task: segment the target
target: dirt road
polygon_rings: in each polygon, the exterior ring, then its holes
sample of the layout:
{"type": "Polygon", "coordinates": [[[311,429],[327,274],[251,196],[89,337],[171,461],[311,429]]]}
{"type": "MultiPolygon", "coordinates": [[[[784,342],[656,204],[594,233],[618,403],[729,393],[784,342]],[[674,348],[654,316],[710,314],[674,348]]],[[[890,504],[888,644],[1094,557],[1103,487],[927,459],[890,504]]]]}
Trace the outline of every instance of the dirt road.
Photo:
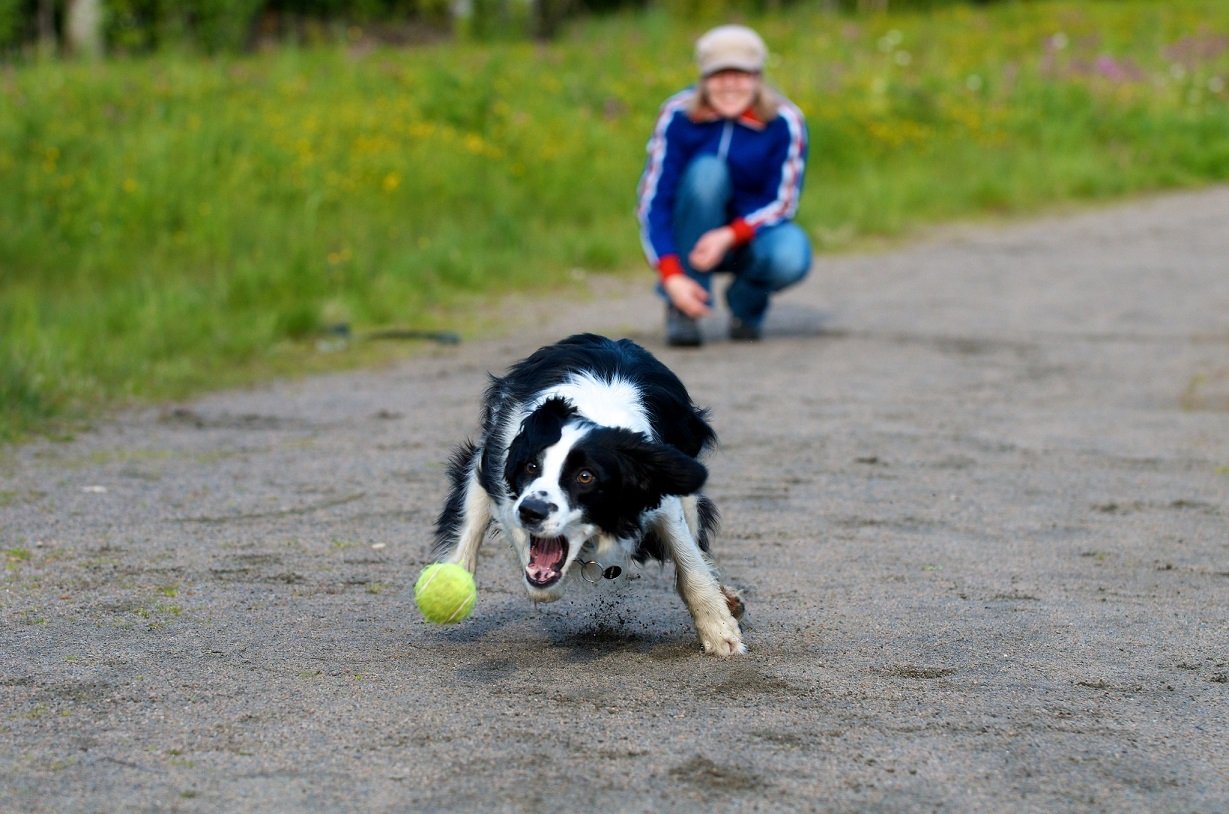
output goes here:
{"type": "Polygon", "coordinates": [[[696,353],[662,346],[659,310],[641,283],[595,281],[591,298],[562,314],[528,300],[508,304],[512,327],[501,336],[433,349],[388,369],[323,377],[121,415],[76,439],[12,449],[0,463],[0,812],[197,811],[1141,811],[1226,812],[1229,798],[1229,187],[1001,227],[961,228],[882,253],[820,259],[810,281],[781,299],[761,345],[730,345],[714,317],[711,343],[696,353]],[[491,543],[479,568],[480,599],[472,620],[448,630],[424,626],[405,591],[425,561],[450,447],[474,430],[485,377],[544,343],[580,329],[635,337],[673,367],[712,414],[721,439],[707,487],[725,516],[715,548],[723,573],[749,600],[748,657],[723,661],[702,655],[668,569],[653,568],[537,609],[523,598],[508,552],[491,543]]]}

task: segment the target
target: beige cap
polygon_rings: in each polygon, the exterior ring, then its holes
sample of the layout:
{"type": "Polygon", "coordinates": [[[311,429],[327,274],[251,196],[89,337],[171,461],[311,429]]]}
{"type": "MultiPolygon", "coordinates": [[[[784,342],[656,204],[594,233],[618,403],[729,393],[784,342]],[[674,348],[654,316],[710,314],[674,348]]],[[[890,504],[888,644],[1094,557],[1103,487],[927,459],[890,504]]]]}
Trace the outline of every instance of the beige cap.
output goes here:
{"type": "Polygon", "coordinates": [[[761,37],[752,29],[739,25],[723,25],[709,31],[697,40],[695,55],[701,76],[705,77],[722,70],[732,69],[757,73],[762,71],[767,57],[767,49],[761,37]]]}

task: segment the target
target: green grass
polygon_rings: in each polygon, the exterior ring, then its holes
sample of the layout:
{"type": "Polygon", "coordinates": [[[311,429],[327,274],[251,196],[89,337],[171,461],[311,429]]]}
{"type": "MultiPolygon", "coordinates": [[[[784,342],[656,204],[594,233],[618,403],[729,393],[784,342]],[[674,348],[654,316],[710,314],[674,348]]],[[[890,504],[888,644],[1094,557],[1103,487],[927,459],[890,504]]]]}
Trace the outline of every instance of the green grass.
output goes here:
{"type": "MultiPolygon", "coordinates": [[[[328,48],[204,60],[172,55],[95,65],[51,62],[0,69],[0,440],[20,438],[128,401],[167,398],[273,375],[366,361],[361,351],[320,354],[313,340],[327,324],[481,330],[473,305],[512,290],[566,288],[571,270],[645,275],[632,208],[647,135],[660,100],[691,80],[690,46],[702,23],[685,24],[657,14],[583,21],[554,44],[438,45],[409,50],[328,48]]],[[[813,150],[799,219],[825,251],[955,218],[1024,213],[1070,202],[1107,200],[1147,190],[1193,186],[1229,177],[1229,4],[1214,0],[1010,3],[871,17],[834,16],[806,6],[753,21],[775,50],[769,76],[808,113],[813,150]]]]}

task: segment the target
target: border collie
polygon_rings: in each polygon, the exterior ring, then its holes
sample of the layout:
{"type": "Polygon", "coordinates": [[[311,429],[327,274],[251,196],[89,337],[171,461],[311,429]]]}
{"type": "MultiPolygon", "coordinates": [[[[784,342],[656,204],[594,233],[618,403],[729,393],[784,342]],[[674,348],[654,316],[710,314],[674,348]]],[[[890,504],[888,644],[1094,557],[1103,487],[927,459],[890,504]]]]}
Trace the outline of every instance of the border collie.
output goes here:
{"type": "Polygon", "coordinates": [[[699,492],[708,472],[696,457],[716,443],[716,435],[678,377],[642,347],[628,339],[616,340],[584,333],[544,347],[512,366],[504,378],[492,376],[484,399],[480,437],[457,447],[448,470],[452,487],[437,522],[433,557],[475,570],[478,552],[492,521],[511,544],[522,568],[522,580],[531,601],[544,603],[560,599],[569,576],[597,583],[598,577],[617,578],[629,561],[673,560],[678,590],[692,617],[705,651],[722,656],[746,653],[738,623],[744,607],[737,593],[721,584],[707,553],[719,518],[714,504],[699,492]]]}

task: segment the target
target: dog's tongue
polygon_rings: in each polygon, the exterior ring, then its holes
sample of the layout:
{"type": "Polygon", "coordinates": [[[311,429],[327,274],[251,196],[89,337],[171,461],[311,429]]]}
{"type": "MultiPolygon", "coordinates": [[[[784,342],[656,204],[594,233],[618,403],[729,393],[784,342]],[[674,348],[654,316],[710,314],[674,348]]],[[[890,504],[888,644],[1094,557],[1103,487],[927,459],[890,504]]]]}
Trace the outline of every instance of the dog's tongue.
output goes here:
{"type": "Polygon", "coordinates": [[[529,564],[526,570],[531,581],[543,584],[550,582],[558,577],[566,555],[566,539],[562,537],[546,538],[531,537],[529,564]]]}

